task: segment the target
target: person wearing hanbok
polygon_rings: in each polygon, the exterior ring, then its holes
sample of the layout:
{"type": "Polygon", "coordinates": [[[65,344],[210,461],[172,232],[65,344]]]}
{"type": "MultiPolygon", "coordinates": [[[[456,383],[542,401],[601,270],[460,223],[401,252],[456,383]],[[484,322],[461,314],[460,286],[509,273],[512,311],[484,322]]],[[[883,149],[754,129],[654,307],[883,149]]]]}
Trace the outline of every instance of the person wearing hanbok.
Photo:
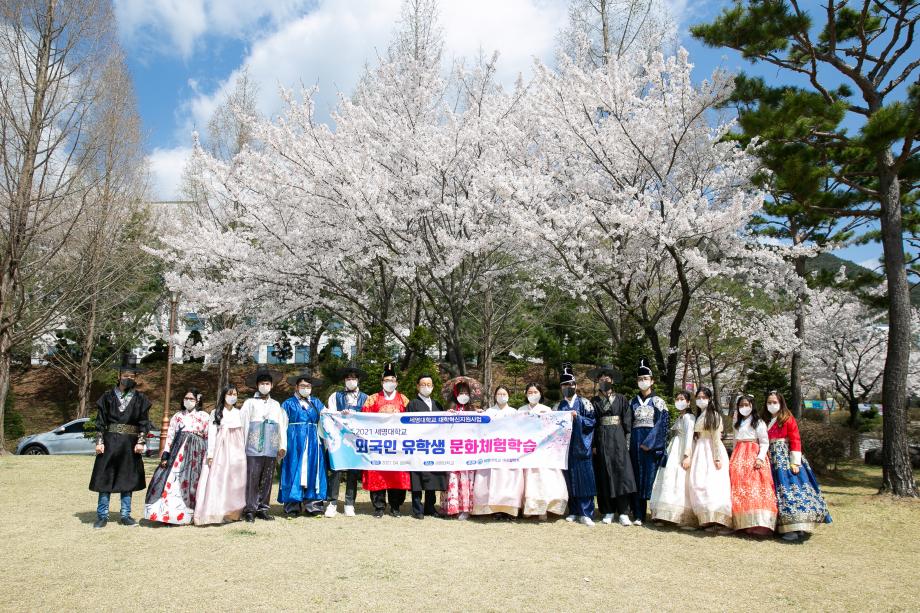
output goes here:
{"type": "Polygon", "coordinates": [[[319,399],[312,395],[313,386],[320,383],[309,372],[305,371],[288,378],[288,383],[295,388],[295,394],[281,405],[287,416],[287,452],[282,461],[277,500],[284,505],[284,510],[289,519],[303,513],[309,517],[322,513],[327,491],[326,459],[318,428],[320,416],[325,407],[319,399]]]}
{"type": "Polygon", "coordinates": [[[734,445],[729,464],[732,499],[732,513],[735,530],[744,530],[751,534],[768,535],[772,533],[777,519],[777,504],[771,469],[767,457],[769,446],[769,438],[766,424],[753,410],[753,397],[741,394],[736,401],[734,425],[734,445]]]}
{"type": "Polygon", "coordinates": [[[197,492],[202,468],[206,461],[209,415],[203,410],[202,395],[197,388],[188,388],[183,399],[183,408],[170,419],[165,446],[161,455],[161,461],[152,478],[147,491],[145,509],[145,519],[166,524],[183,525],[192,523],[197,501],[197,492]]]}
{"type": "Polygon", "coordinates": [[[597,492],[592,460],[592,443],[595,427],[595,413],[593,405],[586,399],[577,394],[576,379],[570,363],[565,363],[559,381],[564,398],[553,408],[558,411],[570,411],[573,417],[572,432],[568,455],[568,469],[564,471],[569,497],[566,521],[571,522],[577,521],[588,527],[593,526],[594,498],[597,492]]]}
{"type": "Polygon", "coordinates": [[[151,428],[149,416],[150,400],[135,388],[138,371],[134,355],[126,354],[123,358],[119,373],[118,385],[104,392],[97,402],[95,449],[96,454],[89,485],[89,490],[98,493],[97,508],[97,518],[93,526],[94,530],[104,528],[108,522],[110,497],[113,492],[120,492],[120,525],[136,527],[137,523],[131,516],[132,493],[146,488],[145,470],[142,457],[146,450],[146,438],[151,428]]]}
{"type": "Polygon", "coordinates": [[[251,523],[257,518],[268,521],[275,519],[270,513],[270,499],[276,463],[279,458],[283,460],[287,450],[287,415],[278,402],[271,397],[271,391],[281,378],[281,373],[261,367],[247,378],[247,385],[258,390],[256,394],[244,402],[241,411],[241,418],[246,447],[247,474],[246,505],[244,511],[244,520],[251,523]]]}
{"type": "MultiPolygon", "coordinates": [[[[497,514],[503,517],[517,517],[522,505],[524,494],[524,476],[522,468],[497,467],[477,470],[474,481],[473,504],[472,515],[486,515],[497,514]]],[[[516,410],[508,404],[510,394],[506,387],[498,386],[493,395],[494,405],[484,412],[495,420],[518,414],[516,410]]]]}
{"type": "Polygon", "coordinates": [[[698,527],[698,521],[691,507],[689,497],[689,481],[688,477],[694,441],[695,416],[690,405],[692,399],[690,392],[680,391],[675,396],[675,406],[679,412],[679,416],[672,428],[674,435],[668,448],[666,463],[659,469],[653,485],[652,495],[649,504],[652,520],[667,522],[689,529],[698,527]]]}
{"type": "MultiPolygon", "coordinates": [[[[523,508],[522,513],[525,517],[536,516],[541,520],[546,520],[549,512],[558,515],[565,515],[568,503],[568,491],[563,470],[556,468],[527,468],[523,470],[524,482],[523,508]]],[[[528,403],[518,409],[519,412],[531,415],[539,415],[553,411],[550,407],[540,403],[542,396],[542,388],[536,383],[529,383],[525,390],[528,403]]]]}
{"type": "Polygon", "coordinates": [[[832,519],[813,470],[803,455],[800,435],[796,420],[787,407],[784,397],[779,392],[771,391],[767,398],[767,411],[771,418],[768,428],[770,462],[777,500],[778,514],[776,530],[786,541],[795,541],[814,531],[817,526],[824,523],[831,523],[832,519]]]}
{"type": "MultiPolygon", "coordinates": [[[[359,389],[360,381],[366,377],[367,373],[356,364],[352,363],[338,370],[335,376],[337,380],[343,380],[344,387],[330,394],[327,401],[327,411],[335,411],[347,415],[352,412],[361,412],[369,396],[359,389]]],[[[338,498],[342,480],[345,480],[344,513],[346,517],[356,516],[354,508],[358,487],[362,472],[356,469],[336,470],[332,467],[331,456],[326,452],[328,470],[327,483],[327,505],[324,516],[328,518],[336,517],[338,510],[338,498]]]]}
{"type": "MultiPolygon", "coordinates": [[[[452,471],[448,473],[447,489],[442,496],[442,509],[446,516],[456,516],[458,520],[467,520],[473,508],[473,491],[476,470],[467,471],[452,471]]],[[[473,405],[470,385],[464,381],[458,381],[451,391],[451,401],[448,408],[449,411],[476,411],[473,405]]]]}
{"type": "Polygon", "coordinates": [[[721,439],[723,431],[722,417],[714,403],[711,390],[702,386],[696,394],[695,404],[699,412],[694,428],[696,438],[691,459],[689,473],[690,501],[692,509],[701,527],[712,531],[732,528],[732,501],[727,452],[721,439]]]}
{"type": "Polygon", "coordinates": [[[636,490],[635,477],[629,457],[628,441],[632,425],[632,413],[625,397],[614,390],[614,381],[621,381],[620,373],[610,367],[603,367],[589,371],[589,377],[597,381],[599,391],[591,400],[595,410],[596,425],[593,440],[593,465],[597,488],[597,500],[603,523],[611,524],[615,518],[622,526],[632,526],[628,515],[629,503],[636,490]]]}
{"type": "Polygon", "coordinates": [[[669,413],[664,400],[653,392],[654,378],[647,358],[641,358],[637,373],[637,385],[641,392],[631,400],[630,405],[632,416],[632,429],[630,433],[630,460],[634,473],[636,488],[632,501],[634,525],[642,525],[646,515],[648,501],[651,497],[653,485],[659,469],[665,462],[665,451],[669,421],[669,413]]]}
{"type": "MultiPolygon", "coordinates": [[[[363,488],[369,492],[374,509],[373,517],[382,518],[386,507],[389,503],[390,515],[394,517],[401,517],[401,505],[405,502],[406,492],[412,488],[408,471],[392,471],[366,470],[363,474],[363,488]]],[[[394,363],[386,363],[384,367],[382,379],[382,391],[369,396],[363,408],[363,413],[398,413],[405,412],[409,402],[408,398],[397,391],[397,377],[394,363]]]]}
{"type": "Polygon", "coordinates": [[[202,470],[198,486],[196,510],[193,519],[195,525],[219,524],[228,521],[239,521],[246,504],[246,461],[245,442],[240,411],[236,406],[238,391],[235,386],[231,385],[223,389],[215,409],[211,412],[208,425],[207,448],[207,461],[202,470]]]}
{"type": "MultiPolygon", "coordinates": [[[[422,519],[426,516],[440,515],[436,503],[437,493],[447,488],[447,473],[442,471],[414,471],[409,474],[412,493],[412,514],[415,519],[422,519]]],[[[406,412],[443,412],[443,407],[432,395],[434,388],[434,383],[431,375],[424,373],[417,379],[417,397],[411,400],[406,408],[406,412]]]]}

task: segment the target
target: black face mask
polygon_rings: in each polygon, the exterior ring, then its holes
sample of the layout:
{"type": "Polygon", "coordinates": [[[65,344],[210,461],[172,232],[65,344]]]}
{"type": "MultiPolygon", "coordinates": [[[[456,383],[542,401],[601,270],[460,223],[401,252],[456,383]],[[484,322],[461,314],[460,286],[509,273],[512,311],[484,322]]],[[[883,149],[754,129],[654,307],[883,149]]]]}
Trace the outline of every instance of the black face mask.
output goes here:
{"type": "Polygon", "coordinates": [[[125,392],[131,391],[136,385],[135,379],[125,378],[121,378],[120,385],[125,392]]]}
{"type": "Polygon", "coordinates": [[[570,399],[574,397],[576,393],[576,391],[574,387],[567,387],[563,390],[563,394],[566,399],[570,399]]]}
{"type": "Polygon", "coordinates": [[[602,392],[606,393],[610,391],[612,388],[611,382],[604,381],[599,384],[599,388],[602,392]]]}

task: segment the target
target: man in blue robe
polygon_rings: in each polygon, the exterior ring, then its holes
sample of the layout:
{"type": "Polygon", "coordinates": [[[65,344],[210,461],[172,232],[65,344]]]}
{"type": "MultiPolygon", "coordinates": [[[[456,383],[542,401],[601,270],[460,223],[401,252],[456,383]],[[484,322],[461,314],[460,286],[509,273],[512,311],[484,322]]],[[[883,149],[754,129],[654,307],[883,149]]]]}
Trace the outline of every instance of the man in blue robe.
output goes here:
{"type": "Polygon", "coordinates": [[[295,394],[281,405],[288,417],[287,436],[287,453],[282,462],[278,498],[289,518],[295,517],[301,513],[310,516],[322,513],[327,488],[326,465],[324,450],[318,433],[318,424],[324,404],[312,394],[313,385],[319,383],[309,372],[304,371],[287,379],[295,389],[295,394]]]}
{"type": "Polygon", "coordinates": [[[641,526],[645,518],[648,501],[651,497],[653,486],[658,469],[666,461],[665,452],[669,422],[669,414],[665,401],[653,392],[653,374],[647,358],[641,358],[637,374],[637,384],[641,392],[630,401],[630,408],[632,415],[632,429],[630,435],[630,458],[635,477],[637,490],[633,498],[634,525],[641,526]]]}
{"type": "Polygon", "coordinates": [[[564,363],[560,381],[563,397],[554,410],[569,411],[573,414],[573,426],[568,455],[568,468],[564,473],[569,495],[567,521],[571,522],[578,521],[587,526],[593,526],[594,500],[596,493],[596,486],[592,461],[592,442],[595,425],[595,412],[592,403],[578,395],[576,389],[576,379],[570,363],[564,363]]]}

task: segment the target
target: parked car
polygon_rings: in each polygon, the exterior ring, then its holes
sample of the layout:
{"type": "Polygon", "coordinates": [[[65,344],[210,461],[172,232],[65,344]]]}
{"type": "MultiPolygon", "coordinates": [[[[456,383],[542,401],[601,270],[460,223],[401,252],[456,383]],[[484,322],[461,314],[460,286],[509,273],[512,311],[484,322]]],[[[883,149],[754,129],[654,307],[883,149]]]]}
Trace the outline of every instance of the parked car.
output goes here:
{"type": "MultiPolygon", "coordinates": [[[[80,418],[69,422],[50,431],[25,437],[19,441],[15,454],[20,455],[75,454],[82,455],[91,455],[95,453],[95,443],[93,438],[86,436],[85,427],[89,418],[80,418]]],[[[147,436],[147,456],[154,456],[159,454],[159,430],[153,430],[147,436]]]]}

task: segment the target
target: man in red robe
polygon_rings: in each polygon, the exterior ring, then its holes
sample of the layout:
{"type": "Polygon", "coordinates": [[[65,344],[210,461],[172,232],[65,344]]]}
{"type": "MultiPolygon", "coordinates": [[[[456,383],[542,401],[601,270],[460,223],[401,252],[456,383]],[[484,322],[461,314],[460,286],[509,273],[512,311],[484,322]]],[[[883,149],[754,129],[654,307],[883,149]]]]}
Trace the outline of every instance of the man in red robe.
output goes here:
{"type": "MultiPolygon", "coordinates": [[[[374,518],[383,517],[387,501],[390,507],[390,516],[401,517],[400,508],[406,498],[406,493],[410,488],[410,474],[405,471],[376,471],[368,470],[363,473],[363,488],[369,491],[374,509],[374,518]]],[[[396,390],[397,378],[394,363],[386,363],[382,378],[382,391],[368,396],[362,411],[366,413],[404,413],[409,402],[408,398],[396,390]]]]}

